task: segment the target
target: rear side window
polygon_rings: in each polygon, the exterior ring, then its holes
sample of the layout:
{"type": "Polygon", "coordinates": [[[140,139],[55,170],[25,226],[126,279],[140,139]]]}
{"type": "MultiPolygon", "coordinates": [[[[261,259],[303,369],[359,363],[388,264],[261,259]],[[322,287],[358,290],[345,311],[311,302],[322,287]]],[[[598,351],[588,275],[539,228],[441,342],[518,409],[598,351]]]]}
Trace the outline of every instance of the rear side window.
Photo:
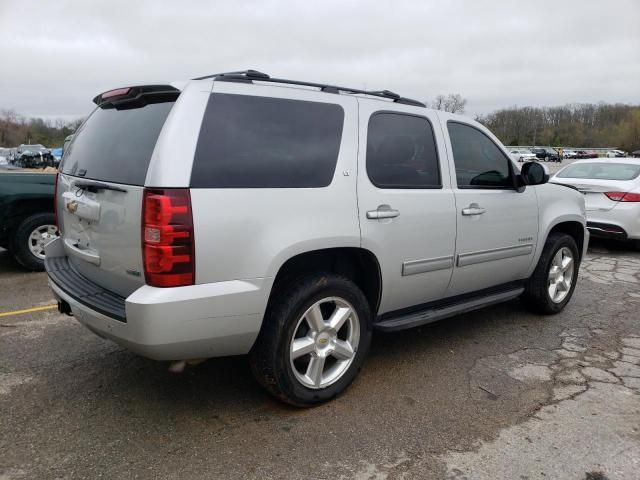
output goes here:
{"type": "Polygon", "coordinates": [[[423,117],[386,112],[374,114],[369,120],[367,140],[367,153],[366,164],[368,176],[373,184],[380,188],[437,188],[441,187],[438,159],[433,131],[430,122],[423,117]]]}
{"type": "Polygon", "coordinates": [[[152,154],[160,132],[175,101],[165,101],[158,103],[150,103],[142,107],[122,109],[97,107],[87,120],[75,133],[72,141],[66,149],[62,169],[62,173],[80,177],[130,185],[144,185],[147,171],[152,154]]]}
{"type": "Polygon", "coordinates": [[[461,123],[449,121],[447,125],[450,137],[455,168],[458,188],[471,188],[475,189],[490,188],[506,189],[514,186],[511,174],[511,165],[510,161],[496,144],[485,134],[472,126],[461,123]]]}
{"type": "Polygon", "coordinates": [[[333,178],[339,152],[344,119],[344,112],[341,106],[336,104],[231,94],[212,94],[206,110],[196,150],[190,185],[196,188],[311,188],[328,186],[333,178]]]}

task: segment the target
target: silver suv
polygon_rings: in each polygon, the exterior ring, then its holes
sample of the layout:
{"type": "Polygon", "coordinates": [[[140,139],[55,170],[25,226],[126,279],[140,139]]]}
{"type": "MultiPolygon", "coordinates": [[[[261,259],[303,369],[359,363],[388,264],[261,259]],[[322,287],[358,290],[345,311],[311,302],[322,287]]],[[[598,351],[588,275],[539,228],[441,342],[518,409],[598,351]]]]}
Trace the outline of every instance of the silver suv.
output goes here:
{"type": "Polygon", "coordinates": [[[558,313],[568,303],[575,287],[579,264],[588,243],[583,197],[578,191],[550,183],[543,165],[525,162],[520,172],[501,143],[485,127],[465,117],[427,109],[420,103],[387,91],[377,92],[272,78],[259,72],[247,71],[203,77],[182,83],[121,88],[96,96],[97,108],[77,131],[66,152],[57,182],[56,207],[61,236],[46,247],[48,278],[62,312],[70,314],[95,333],[149,358],[176,362],[248,353],[256,378],[271,393],[292,405],[309,406],[332,398],[350,385],[366,358],[373,330],[392,331],[421,325],[519,296],[529,308],[544,314],[558,313]]]}

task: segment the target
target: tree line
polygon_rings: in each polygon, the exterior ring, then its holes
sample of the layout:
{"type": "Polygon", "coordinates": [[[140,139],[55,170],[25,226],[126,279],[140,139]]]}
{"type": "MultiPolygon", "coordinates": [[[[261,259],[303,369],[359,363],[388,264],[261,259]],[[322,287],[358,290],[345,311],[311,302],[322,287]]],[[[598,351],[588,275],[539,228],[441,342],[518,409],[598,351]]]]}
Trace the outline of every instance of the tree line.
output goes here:
{"type": "MultiPolygon", "coordinates": [[[[598,103],[600,104],[570,104],[554,107],[513,107],[500,109],[486,115],[477,116],[476,120],[488,127],[505,145],[523,145],[589,147],[608,147],[619,148],[628,152],[640,149],[640,106],[636,105],[598,103]]],[[[432,108],[453,113],[463,113],[467,101],[459,94],[437,95],[430,104],[432,108]]]]}
{"type": "Polygon", "coordinates": [[[506,145],[530,145],[586,147],[608,147],[619,148],[629,152],[640,149],[640,106],[601,103],[599,104],[571,104],[555,107],[516,107],[501,109],[476,119],[487,127],[506,145]]]}
{"type": "Polygon", "coordinates": [[[65,121],[60,119],[52,120],[37,118],[25,118],[13,110],[2,110],[0,113],[0,147],[15,147],[21,144],[41,144],[47,147],[53,148],[63,146],[64,139],[75,131],[82,122],[82,119],[70,121],[65,121]]]}

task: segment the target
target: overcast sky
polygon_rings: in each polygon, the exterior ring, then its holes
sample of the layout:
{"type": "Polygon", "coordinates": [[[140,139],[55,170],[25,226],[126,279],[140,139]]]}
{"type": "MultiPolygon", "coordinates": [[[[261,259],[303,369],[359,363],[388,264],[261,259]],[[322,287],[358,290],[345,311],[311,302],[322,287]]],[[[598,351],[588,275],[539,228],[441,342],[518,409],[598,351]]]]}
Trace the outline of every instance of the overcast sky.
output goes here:
{"type": "Polygon", "coordinates": [[[275,76],[374,89],[388,89],[423,101],[442,93],[458,92],[468,99],[467,113],[472,115],[514,105],[554,105],[578,102],[609,102],[640,103],[640,0],[466,1],[293,1],[128,1],[0,0],[0,109],[12,108],[24,115],[71,118],[85,115],[92,109],[91,98],[102,91],[121,86],[169,81],[217,72],[253,68],[275,76]]]}

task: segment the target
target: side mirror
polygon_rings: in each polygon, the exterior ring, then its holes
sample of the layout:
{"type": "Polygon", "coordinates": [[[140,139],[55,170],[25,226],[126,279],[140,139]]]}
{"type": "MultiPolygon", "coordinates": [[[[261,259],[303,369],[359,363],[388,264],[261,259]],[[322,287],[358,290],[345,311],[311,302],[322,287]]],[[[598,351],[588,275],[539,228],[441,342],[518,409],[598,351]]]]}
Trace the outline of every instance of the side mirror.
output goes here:
{"type": "Polygon", "coordinates": [[[525,162],[522,166],[520,174],[526,186],[527,185],[538,185],[546,183],[549,181],[549,173],[547,167],[537,162],[525,162]]]}

